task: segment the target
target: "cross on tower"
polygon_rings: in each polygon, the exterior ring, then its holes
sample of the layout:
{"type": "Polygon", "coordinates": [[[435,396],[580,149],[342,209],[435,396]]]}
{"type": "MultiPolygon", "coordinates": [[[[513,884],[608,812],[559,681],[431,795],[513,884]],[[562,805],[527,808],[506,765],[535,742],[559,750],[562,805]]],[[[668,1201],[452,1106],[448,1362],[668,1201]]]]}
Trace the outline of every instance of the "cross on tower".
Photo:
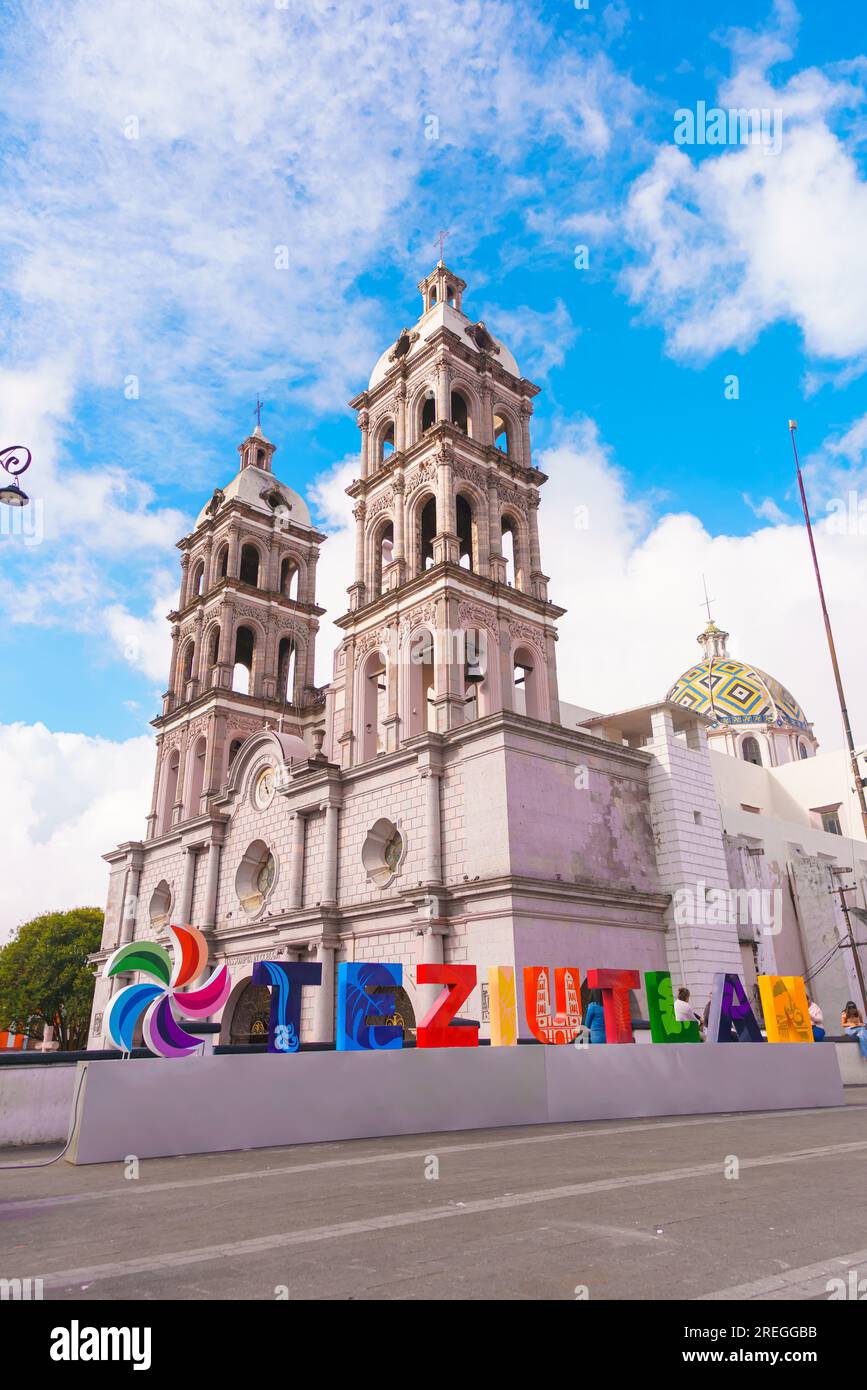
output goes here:
{"type": "Polygon", "coordinates": [[[707,610],[708,621],[712,622],[712,617],[710,609],[710,603],[716,601],[710,599],[707,592],[706,578],[703,574],[702,579],[704,594],[704,599],[700,606],[705,606],[707,610]]]}
{"type": "Polygon", "coordinates": [[[258,391],[257,394],[256,408],[257,420],[257,425],[261,428],[261,413],[262,403],[259,398],[258,391]]]}
{"type": "Polygon", "coordinates": [[[439,248],[439,261],[443,262],[443,245],[446,238],[450,235],[450,231],[446,230],[441,230],[435,240],[435,244],[438,244],[439,248]]]}

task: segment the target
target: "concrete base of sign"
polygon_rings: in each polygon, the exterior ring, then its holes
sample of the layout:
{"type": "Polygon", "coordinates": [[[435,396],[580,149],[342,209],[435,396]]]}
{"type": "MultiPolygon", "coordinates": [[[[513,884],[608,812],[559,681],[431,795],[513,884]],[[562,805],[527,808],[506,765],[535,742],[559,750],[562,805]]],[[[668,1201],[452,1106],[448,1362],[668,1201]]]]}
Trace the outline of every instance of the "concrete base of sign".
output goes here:
{"type": "Polygon", "coordinates": [[[173,1060],[97,1061],[80,1063],[68,1161],[81,1164],[117,1161],[130,1154],[146,1158],[373,1137],[604,1119],[835,1106],[844,1102],[836,1049],[817,1044],[744,1044],[698,1045],[476,1048],[358,1053],[313,1052],[294,1055],[222,1055],[173,1060]]]}

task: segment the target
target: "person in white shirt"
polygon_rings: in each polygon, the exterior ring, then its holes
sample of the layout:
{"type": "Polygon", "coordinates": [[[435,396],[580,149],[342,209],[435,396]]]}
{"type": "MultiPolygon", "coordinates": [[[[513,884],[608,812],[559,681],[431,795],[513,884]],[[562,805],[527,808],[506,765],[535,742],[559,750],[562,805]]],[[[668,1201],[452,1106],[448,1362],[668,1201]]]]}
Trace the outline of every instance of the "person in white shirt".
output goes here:
{"type": "Polygon", "coordinates": [[[674,1013],[677,1020],[683,1022],[697,1021],[701,1024],[701,1020],[690,1004],[690,991],[685,987],[680,987],[677,992],[677,996],[674,1002],[674,1013]]]}
{"type": "Polygon", "coordinates": [[[823,1012],[818,1004],[808,994],[809,1016],[811,1021],[814,1041],[819,1041],[823,1040],[825,1036],[823,1012]]]}

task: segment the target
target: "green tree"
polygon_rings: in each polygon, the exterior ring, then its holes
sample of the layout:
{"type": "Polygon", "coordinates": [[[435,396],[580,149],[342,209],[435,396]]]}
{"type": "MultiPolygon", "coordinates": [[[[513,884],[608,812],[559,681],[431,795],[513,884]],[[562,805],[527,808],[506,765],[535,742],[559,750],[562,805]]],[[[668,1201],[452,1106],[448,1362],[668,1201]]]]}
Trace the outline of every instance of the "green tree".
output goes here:
{"type": "Polygon", "coordinates": [[[86,1046],[95,979],[87,958],[100,948],[104,914],[99,908],[77,908],[45,913],[20,926],[8,944],[0,948],[0,1028],[15,1027],[33,1037],[41,1037],[44,1024],[52,1025],[62,1051],[86,1046]]]}

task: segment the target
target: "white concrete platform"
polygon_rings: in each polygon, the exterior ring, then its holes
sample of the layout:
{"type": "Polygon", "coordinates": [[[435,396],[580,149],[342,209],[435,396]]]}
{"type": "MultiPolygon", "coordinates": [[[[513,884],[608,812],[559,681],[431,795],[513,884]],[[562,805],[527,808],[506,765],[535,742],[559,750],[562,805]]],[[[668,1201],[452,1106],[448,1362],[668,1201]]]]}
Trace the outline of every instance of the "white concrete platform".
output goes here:
{"type": "Polygon", "coordinates": [[[268,1054],[197,1057],[180,1060],[93,1061],[80,1063],[74,1131],[67,1161],[83,1164],[120,1160],[129,1155],[145,1158],[361,1138],[586,1120],[835,1106],[844,1104],[836,1048],[805,1044],[742,1044],[715,1045],[477,1048],[358,1053],[315,1052],[284,1056],[268,1054]]]}

